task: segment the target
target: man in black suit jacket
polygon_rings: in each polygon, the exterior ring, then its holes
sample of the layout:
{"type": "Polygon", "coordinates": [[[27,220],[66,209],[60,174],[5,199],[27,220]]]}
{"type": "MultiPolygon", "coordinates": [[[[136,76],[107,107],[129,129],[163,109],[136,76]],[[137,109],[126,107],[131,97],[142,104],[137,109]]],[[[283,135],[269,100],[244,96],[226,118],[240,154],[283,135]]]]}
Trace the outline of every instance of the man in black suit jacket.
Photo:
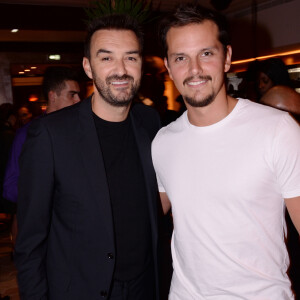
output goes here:
{"type": "Polygon", "coordinates": [[[140,84],[142,63],[142,36],[135,21],[124,15],[114,15],[100,18],[92,24],[88,33],[83,64],[86,74],[93,80],[94,94],[89,98],[75,105],[47,115],[33,122],[29,130],[20,161],[19,201],[18,216],[19,231],[16,247],[16,260],[21,299],[51,299],[55,300],[98,299],[109,299],[152,300],[158,298],[157,261],[157,193],[156,179],[151,159],[150,144],[160,126],[159,117],[152,109],[140,104],[132,105],[132,101],[140,84]]]}

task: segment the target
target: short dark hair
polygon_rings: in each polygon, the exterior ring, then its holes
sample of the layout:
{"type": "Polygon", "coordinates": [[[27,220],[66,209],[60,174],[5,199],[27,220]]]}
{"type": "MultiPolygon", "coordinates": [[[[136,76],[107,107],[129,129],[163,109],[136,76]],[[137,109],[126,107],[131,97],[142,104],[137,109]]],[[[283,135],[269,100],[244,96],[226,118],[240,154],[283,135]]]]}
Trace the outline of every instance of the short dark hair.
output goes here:
{"type": "Polygon", "coordinates": [[[88,31],[84,47],[84,55],[90,60],[90,45],[91,39],[93,35],[96,31],[105,29],[110,30],[129,30],[135,33],[139,43],[140,49],[140,55],[143,50],[143,33],[141,28],[137,20],[126,14],[113,14],[109,15],[106,15],[100,18],[98,18],[91,22],[88,27],[88,31]]]}
{"type": "Polygon", "coordinates": [[[45,72],[44,75],[42,90],[43,89],[44,96],[48,102],[48,94],[50,91],[54,91],[59,95],[61,91],[65,88],[65,81],[70,80],[79,82],[78,81],[78,76],[76,72],[72,69],[68,67],[62,66],[55,66],[51,67],[48,67],[45,72]]]}
{"type": "Polygon", "coordinates": [[[207,20],[214,22],[217,25],[219,32],[218,40],[222,43],[225,54],[227,51],[227,46],[230,45],[230,38],[227,21],[224,16],[215,11],[209,9],[198,4],[187,3],[179,5],[175,12],[168,15],[163,18],[160,23],[159,28],[159,36],[165,57],[167,57],[168,46],[167,44],[166,37],[169,30],[173,27],[180,27],[185,26],[191,24],[200,24],[207,20]]]}

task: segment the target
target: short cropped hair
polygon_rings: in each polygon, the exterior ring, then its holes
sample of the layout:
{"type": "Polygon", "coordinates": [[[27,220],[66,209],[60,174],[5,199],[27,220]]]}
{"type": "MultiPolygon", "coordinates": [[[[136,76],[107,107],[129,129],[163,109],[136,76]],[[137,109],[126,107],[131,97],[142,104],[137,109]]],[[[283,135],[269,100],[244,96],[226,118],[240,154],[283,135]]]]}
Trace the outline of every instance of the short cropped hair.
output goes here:
{"type": "Polygon", "coordinates": [[[52,91],[56,92],[59,96],[60,92],[66,87],[65,81],[69,80],[78,82],[78,77],[76,72],[72,69],[68,67],[60,66],[55,66],[51,67],[48,67],[45,72],[44,75],[43,83],[42,87],[44,96],[48,102],[48,94],[51,90],[52,91]]]}
{"type": "Polygon", "coordinates": [[[191,24],[200,24],[207,20],[214,22],[217,25],[219,32],[218,40],[222,43],[225,53],[227,53],[227,46],[230,45],[230,37],[228,29],[228,25],[226,20],[224,16],[215,11],[209,9],[197,4],[188,3],[179,5],[175,12],[168,15],[161,20],[159,27],[159,36],[160,40],[163,50],[164,56],[167,57],[168,46],[167,44],[166,37],[169,30],[173,27],[180,27],[185,26],[191,24]]]}
{"type": "Polygon", "coordinates": [[[129,30],[135,33],[139,43],[140,49],[140,54],[142,54],[143,48],[143,33],[141,28],[137,20],[126,14],[113,14],[109,15],[106,15],[102,17],[96,19],[89,24],[88,29],[87,36],[85,41],[84,50],[84,55],[90,60],[90,47],[91,39],[94,33],[99,30],[129,30]]]}

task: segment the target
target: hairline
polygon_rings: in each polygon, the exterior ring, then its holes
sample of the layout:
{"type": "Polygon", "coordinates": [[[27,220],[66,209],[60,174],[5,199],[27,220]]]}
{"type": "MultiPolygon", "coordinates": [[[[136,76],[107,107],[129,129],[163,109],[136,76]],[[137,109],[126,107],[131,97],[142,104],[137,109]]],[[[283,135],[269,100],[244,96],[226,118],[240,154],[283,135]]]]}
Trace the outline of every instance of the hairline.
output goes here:
{"type": "Polygon", "coordinates": [[[165,40],[166,50],[164,54],[164,56],[168,61],[168,51],[169,49],[167,40],[167,36],[171,29],[174,28],[182,28],[191,25],[201,25],[206,22],[211,22],[216,25],[217,29],[217,39],[221,44],[223,49],[223,53],[226,55],[228,50],[228,46],[230,46],[230,44],[224,45],[220,39],[220,29],[218,25],[215,21],[208,18],[198,22],[194,21],[191,22],[186,24],[173,25],[169,27],[165,34],[165,40]]]}
{"type": "MultiPolygon", "coordinates": [[[[86,56],[86,52],[84,55],[89,61],[91,57],[91,43],[93,38],[95,34],[96,33],[100,31],[128,31],[133,33],[136,39],[138,46],[138,50],[131,50],[127,52],[128,54],[133,53],[138,53],[141,57],[142,55],[142,46],[139,39],[138,35],[133,31],[135,30],[124,28],[100,28],[96,30],[95,30],[91,36],[90,35],[89,46],[89,56],[86,56]]],[[[100,52],[105,53],[103,52],[111,53],[111,51],[104,48],[97,50],[97,55],[98,55],[100,50],[103,50],[100,52]]]]}

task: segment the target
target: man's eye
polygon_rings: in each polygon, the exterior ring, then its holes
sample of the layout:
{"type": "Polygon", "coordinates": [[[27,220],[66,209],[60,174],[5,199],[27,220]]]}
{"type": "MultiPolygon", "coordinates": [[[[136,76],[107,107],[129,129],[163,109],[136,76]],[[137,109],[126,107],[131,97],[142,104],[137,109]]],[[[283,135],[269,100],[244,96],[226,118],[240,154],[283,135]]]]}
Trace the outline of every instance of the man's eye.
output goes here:
{"type": "Polygon", "coordinates": [[[104,57],[100,60],[105,61],[109,61],[111,59],[108,57],[104,57]]]}
{"type": "Polygon", "coordinates": [[[186,59],[183,57],[178,57],[174,60],[177,62],[183,61],[186,59]]]}
{"type": "Polygon", "coordinates": [[[128,57],[128,60],[133,61],[137,61],[137,58],[135,57],[128,57]]]}
{"type": "Polygon", "coordinates": [[[204,51],[206,52],[203,52],[203,56],[208,56],[212,55],[212,52],[208,51],[204,51]]]}

